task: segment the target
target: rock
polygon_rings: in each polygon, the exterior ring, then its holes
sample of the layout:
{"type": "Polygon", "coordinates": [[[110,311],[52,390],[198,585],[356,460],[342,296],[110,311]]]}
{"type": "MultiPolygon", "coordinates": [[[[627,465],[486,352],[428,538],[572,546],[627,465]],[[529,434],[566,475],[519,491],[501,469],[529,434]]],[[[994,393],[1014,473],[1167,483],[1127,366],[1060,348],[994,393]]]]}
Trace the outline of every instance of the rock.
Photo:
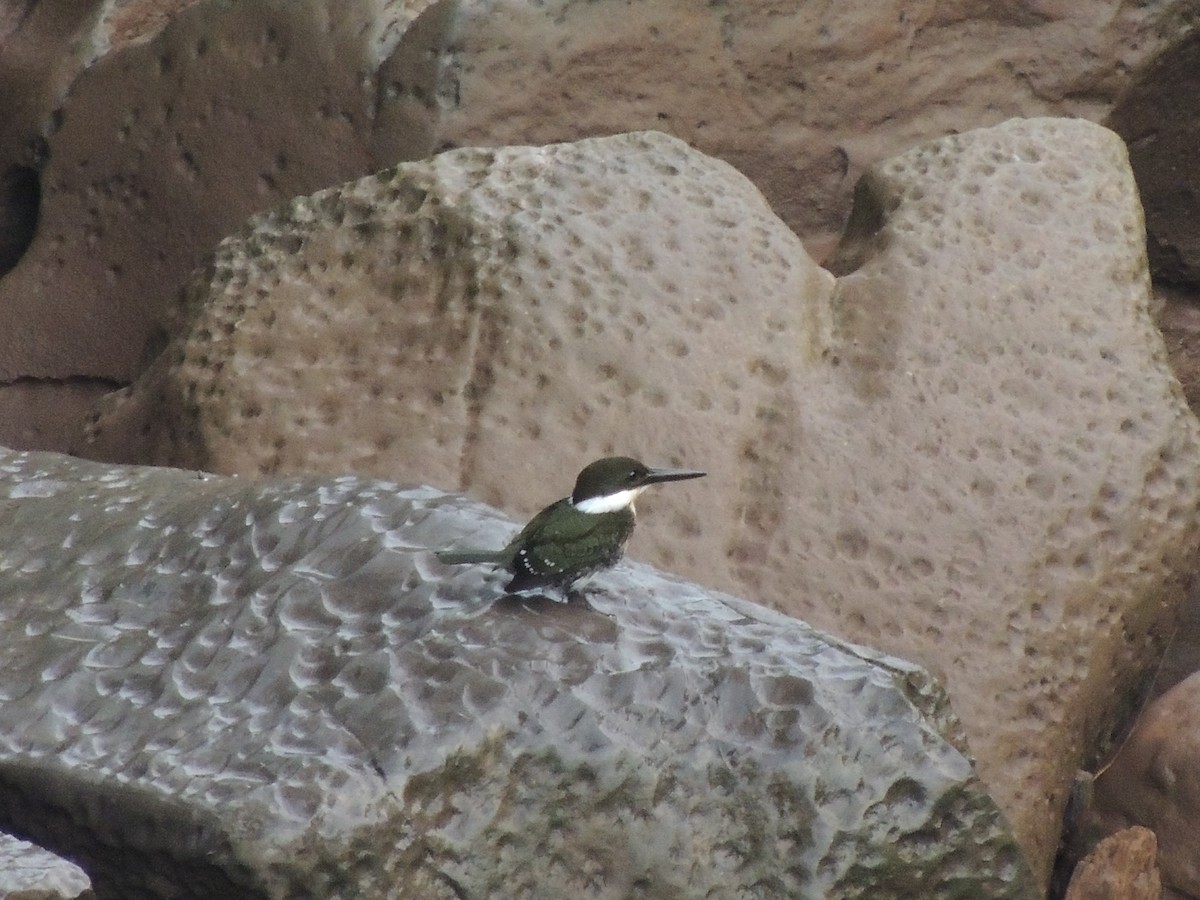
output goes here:
{"type": "Polygon", "coordinates": [[[1109,766],[1095,780],[1093,800],[1086,825],[1092,830],[1111,832],[1131,824],[1145,825],[1157,835],[1158,859],[1163,885],[1192,896],[1200,895],[1200,678],[1199,672],[1180,682],[1152,703],[1136,722],[1133,730],[1109,766]]]}
{"type": "MultiPolygon", "coordinates": [[[[16,219],[11,246],[0,232],[0,262],[18,265],[0,285],[0,396],[12,380],[33,378],[69,393],[84,379],[126,382],[144,369],[172,328],[177,285],[212,245],[252,211],[439,148],[470,144],[537,144],[647,128],[663,129],[741,168],[819,258],[832,246],[848,212],[852,188],[867,167],[916,142],[1021,115],[1106,116],[1132,70],[1169,43],[1194,17],[1192,0],[988,3],[978,0],[918,9],[900,0],[855,5],[660,2],[631,11],[624,2],[370,0],[294,3],[283,0],[9,0],[0,11],[0,175],[37,173],[45,223],[26,251],[29,206],[0,207],[0,222],[16,219]]],[[[27,424],[0,418],[0,444],[19,446],[27,424]]],[[[79,424],[65,401],[54,435],[79,424]]]]}
{"type": "MultiPolygon", "coordinates": [[[[1161,340],[1151,320],[1140,211],[1121,145],[1111,135],[1079,123],[1027,122],[934,143],[878,167],[864,180],[846,237],[830,265],[840,274],[838,298],[854,380],[869,409],[887,418],[875,425],[874,445],[918,448],[899,472],[868,481],[874,535],[904,535],[909,549],[859,539],[858,554],[885,565],[872,579],[905,610],[894,626],[914,635],[911,648],[853,633],[855,637],[959,674],[948,676],[957,712],[988,735],[971,734],[985,778],[1029,818],[1012,813],[1036,860],[1048,860],[1057,841],[1057,826],[1035,810],[1040,797],[1058,811],[1073,773],[1059,766],[1074,756],[1051,748],[1088,745],[1097,723],[1116,714],[1133,676],[1155,664],[1186,591],[1178,576],[1195,568],[1196,424],[1167,368],[1161,340]],[[935,561],[915,572],[942,510],[964,518],[935,561]],[[986,409],[972,441],[946,438],[986,409]],[[999,699],[1015,716],[985,724],[986,710],[999,699]],[[991,696],[984,686],[1006,657],[1013,662],[991,696]],[[875,504],[894,490],[893,516],[882,522],[875,504]],[[1150,548],[1164,538],[1172,548],[1165,556],[1150,548]],[[1156,609],[1150,595],[1165,598],[1168,617],[1156,609]],[[980,690],[957,693],[962,677],[980,690]],[[932,642],[947,639],[954,650],[939,652],[932,642]],[[964,505],[976,507],[982,517],[976,525],[964,505]],[[1005,584],[1004,571],[1023,575],[1005,584]],[[943,630],[950,613],[959,623],[943,630]],[[1005,757],[1003,771],[988,767],[1005,757]]],[[[857,526],[864,514],[842,513],[857,526]]],[[[885,616],[862,614],[883,625],[885,616]]]]}
{"type": "Polygon", "coordinates": [[[1174,45],[1155,56],[1130,85],[1109,116],[1107,123],[1125,139],[1145,210],[1149,258],[1155,277],[1167,282],[1200,286],[1200,166],[1196,165],[1195,148],[1200,136],[1196,98],[1200,96],[1200,31],[1189,30],[1174,45]]]}
{"type": "Polygon", "coordinates": [[[1156,322],[1162,331],[1172,369],[1180,381],[1186,397],[1193,411],[1200,409],[1200,292],[1186,290],[1160,284],[1155,286],[1155,296],[1157,300],[1156,322]]]}
{"type": "Polygon", "coordinates": [[[871,170],[830,279],[741,175],[672,138],[646,133],[540,148],[456,151],[300,200],[250,222],[245,232],[224,242],[190,288],[190,322],[133,389],[105,403],[80,454],[236,472],[351,470],[459,488],[522,516],[563,495],[584,462],[615,451],[709,470],[706,483],[646,499],[660,525],[634,535],[633,553],[708,585],[742,594],[844,636],[926,664],[944,679],[988,781],[1043,876],[1049,872],[1068,786],[1091,739],[1114,723],[1127,680],[1154,664],[1196,553],[1198,429],[1166,364],[1161,337],[1151,322],[1140,209],[1122,144],[1113,133],[1082,121],[1022,120],[924,145],[871,170]]]}
{"type": "Polygon", "coordinates": [[[119,387],[116,383],[100,379],[77,379],[55,380],[19,379],[0,390],[0,421],[6,424],[11,439],[25,449],[56,450],[78,438],[79,425],[98,400],[119,387]]]}
{"type": "MultiPolygon", "coordinates": [[[[35,28],[45,16],[30,14],[29,30],[69,35],[100,56],[74,76],[43,140],[38,123],[28,125],[23,143],[44,141],[44,165],[39,163],[40,223],[31,244],[0,285],[0,383],[29,376],[44,380],[89,377],[128,382],[160,349],[174,313],[177,288],[213,245],[251,214],[288,198],[431,151],[431,121],[437,93],[436,50],[452,8],[450,2],[362,0],[296,3],[266,0],[242,3],[192,2],[163,24],[145,3],[110,4],[91,34],[79,36],[80,22],[35,28]]],[[[14,162],[31,165],[16,148],[14,162]]]]}
{"type": "MultiPolygon", "coordinates": [[[[486,500],[531,514],[545,504],[548,480],[567,489],[591,449],[639,438],[666,464],[698,451],[713,426],[747,424],[758,407],[770,418],[783,412],[789,367],[817,361],[831,282],[744,176],[664,135],[648,132],[553,147],[455,151],[295,201],[259,218],[221,245],[190,286],[188,320],[179,338],[131,389],[105,403],[79,452],[113,462],[128,454],[158,463],[229,473],[353,470],[470,487],[486,500]],[[640,437],[628,425],[632,412],[640,414],[640,437]],[[561,448],[548,459],[531,448],[561,448]]],[[[697,536],[695,518],[675,526],[697,536]]]]}
{"type": "Polygon", "coordinates": [[[1065,900],[1161,900],[1162,890],[1158,869],[1155,862],[1157,847],[1154,832],[1143,827],[1131,827],[1105,838],[1080,864],[1073,875],[1065,900]]]}
{"type": "Polygon", "coordinates": [[[0,659],[0,818],[84,861],[100,896],[136,897],[152,882],[158,895],[371,898],[632,896],[931,897],[946,883],[971,896],[1033,898],[1032,876],[995,806],[975,777],[943,693],[913,665],[829,639],[784,616],[631,564],[601,576],[589,604],[501,597],[502,575],[438,565],[428,548],[502,540],[514,526],[478,506],[429,488],[406,489],[353,477],[251,481],[175,471],[109,467],[47,454],[6,454],[0,464],[0,640],[11,650],[0,659]]]}
{"type": "Polygon", "coordinates": [[[75,900],[91,890],[89,880],[79,867],[41,848],[7,835],[0,834],[0,896],[6,900],[75,900]]]}
{"type": "Polygon", "coordinates": [[[669,0],[631,10],[623,0],[549,0],[540,4],[478,0],[464,4],[448,44],[447,93],[454,98],[438,121],[439,146],[543,144],[644,129],[660,129],[736,166],[762,190],[775,210],[812,247],[835,240],[846,219],[854,186],[868,168],[912,144],[1022,116],[1105,117],[1135,67],[1156,55],[1196,18],[1191,0],[1151,4],[1106,0],[1088,3],[994,2],[975,0],[916,8],[904,0],[857,4],[752,2],[700,4],[669,0]]]}

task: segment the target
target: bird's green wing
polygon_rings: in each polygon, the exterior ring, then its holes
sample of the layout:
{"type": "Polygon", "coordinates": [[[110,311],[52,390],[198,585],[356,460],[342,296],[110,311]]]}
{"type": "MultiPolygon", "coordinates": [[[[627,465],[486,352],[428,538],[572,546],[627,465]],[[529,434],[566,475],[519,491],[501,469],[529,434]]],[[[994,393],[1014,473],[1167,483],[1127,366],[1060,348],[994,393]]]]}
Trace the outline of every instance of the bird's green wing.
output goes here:
{"type": "Polygon", "coordinates": [[[564,498],[545,508],[532,519],[510,543],[507,547],[515,550],[524,546],[535,547],[543,543],[558,544],[577,541],[585,538],[598,527],[600,517],[576,512],[570,509],[570,502],[568,498],[564,498]],[[564,514],[564,510],[569,510],[569,514],[564,514]]]}
{"type": "Polygon", "coordinates": [[[616,563],[634,526],[633,513],[629,510],[599,515],[579,512],[569,506],[569,501],[564,499],[543,510],[530,522],[506,549],[512,553],[510,569],[517,575],[518,582],[526,578],[568,578],[573,573],[584,573],[616,563]]]}

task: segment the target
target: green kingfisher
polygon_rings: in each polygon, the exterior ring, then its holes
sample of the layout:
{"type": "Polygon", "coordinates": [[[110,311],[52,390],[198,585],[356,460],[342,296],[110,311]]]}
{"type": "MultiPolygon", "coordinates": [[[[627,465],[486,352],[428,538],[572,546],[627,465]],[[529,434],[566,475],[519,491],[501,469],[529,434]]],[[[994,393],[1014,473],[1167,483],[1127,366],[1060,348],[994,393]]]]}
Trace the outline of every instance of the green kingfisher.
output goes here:
{"type": "Polygon", "coordinates": [[[577,581],[596,571],[614,566],[620,559],[635,524],[634,502],[640,493],[652,484],[703,477],[706,472],[682,469],[651,468],[631,457],[609,457],[592,462],[579,473],[571,495],[548,506],[535,516],[506,547],[499,550],[450,550],[437,553],[438,560],[448,564],[487,563],[506,569],[513,576],[505,588],[512,593],[550,587],[567,594],[577,581]]]}

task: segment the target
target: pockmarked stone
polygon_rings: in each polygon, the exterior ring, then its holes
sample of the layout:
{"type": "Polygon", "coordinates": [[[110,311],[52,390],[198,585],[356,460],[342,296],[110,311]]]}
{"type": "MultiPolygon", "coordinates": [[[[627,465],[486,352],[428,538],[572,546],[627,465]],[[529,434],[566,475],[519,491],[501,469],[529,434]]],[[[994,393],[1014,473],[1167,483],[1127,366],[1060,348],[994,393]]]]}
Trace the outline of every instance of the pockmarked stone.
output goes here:
{"type": "Polygon", "coordinates": [[[696,488],[646,497],[630,554],[931,668],[946,684],[987,780],[1042,876],[1049,877],[1069,786],[1087,751],[1126,711],[1127,685],[1156,663],[1200,546],[1200,428],[1183,400],[1151,316],[1141,208],[1123,143],[1112,132],[1080,120],[1016,120],[915,147],[872,168],[860,185],[847,233],[827,272],[815,263],[750,182],[730,168],[663,134],[641,133],[553,146],[457,150],[298,200],[249,222],[196,274],[181,335],[134,386],[99,405],[79,453],[117,462],[128,452],[159,463],[250,474],[349,470],[460,489],[524,518],[565,494],[582,464],[615,452],[711,472],[696,488]]]}
{"type": "Polygon", "coordinates": [[[251,481],[170,470],[111,467],[44,453],[0,456],[0,755],[0,821],[49,842],[87,867],[99,897],[407,898],[625,896],[886,897],[940,896],[1035,897],[1032,874],[997,808],[982,788],[941,689],[912,664],[828,638],[785,616],[633,564],[599,576],[588,604],[502,597],[502,573],[442,566],[429,551],[462,542],[500,543],[515,527],[494,513],[454,495],[351,477],[251,481]]]}
{"type": "Polygon", "coordinates": [[[65,449],[79,424],[73,394],[82,384],[103,388],[139,373],[158,345],[179,278],[245,215],[283,199],[444,147],[549,143],[648,128],[665,130],[743,171],[818,257],[837,240],[855,183],[866,167],[914,143],[1018,114],[1102,118],[1133,71],[1194,19],[1194,0],[1034,4],[970,0],[914,12],[909,0],[878,0],[869,4],[696,3],[661,0],[631,12],[625,0],[549,0],[539,3],[369,0],[142,0],[55,2],[13,1],[0,5],[0,174],[39,171],[47,224],[35,233],[27,270],[0,283],[0,408],[11,379],[44,379],[44,393],[62,385],[66,405],[50,402],[40,416],[52,420],[37,441],[26,441],[27,422],[0,414],[0,443],[28,449],[65,449]]]}
{"type": "MultiPolygon", "coordinates": [[[[859,398],[808,412],[811,430],[844,436],[858,467],[800,460],[801,497],[823,503],[832,523],[808,544],[811,556],[838,559],[820,577],[840,616],[862,618],[854,637],[922,661],[944,676],[979,754],[983,776],[1002,799],[1038,869],[1046,873],[1056,850],[1068,789],[1089,748],[1131,713],[1139,679],[1155,667],[1187,595],[1200,541],[1200,430],[1167,363],[1163,341],[1152,320],[1142,214],[1125,147],[1114,133],[1084,122],[1043,119],[1011,122],[917,147],[872,169],[858,188],[855,211],[830,266],[837,275],[833,376],[859,398]],[[840,592],[842,584],[873,584],[874,610],[840,592]]],[[[828,615],[814,609],[810,620],[830,628],[828,615]]]]}

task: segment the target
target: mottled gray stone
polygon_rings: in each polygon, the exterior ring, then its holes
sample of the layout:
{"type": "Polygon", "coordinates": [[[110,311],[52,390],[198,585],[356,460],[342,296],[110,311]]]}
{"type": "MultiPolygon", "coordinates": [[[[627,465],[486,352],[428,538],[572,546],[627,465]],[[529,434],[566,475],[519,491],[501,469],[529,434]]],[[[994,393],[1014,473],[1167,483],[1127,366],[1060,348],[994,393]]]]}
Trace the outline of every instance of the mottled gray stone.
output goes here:
{"type": "Polygon", "coordinates": [[[41,848],[8,835],[0,834],[0,898],[7,900],[74,900],[90,889],[89,879],[78,866],[41,848]]]}
{"type": "Polygon", "coordinates": [[[1029,870],[1001,817],[975,777],[944,695],[916,666],[823,637],[796,620],[632,564],[598,578],[590,605],[501,598],[501,577],[482,569],[441,567],[428,548],[501,542],[513,526],[483,507],[441,492],[354,478],[250,481],[169,470],[110,467],[47,454],[0,455],[0,709],[0,818],[85,864],[101,897],[656,897],[1033,897],[1029,870]]]}

